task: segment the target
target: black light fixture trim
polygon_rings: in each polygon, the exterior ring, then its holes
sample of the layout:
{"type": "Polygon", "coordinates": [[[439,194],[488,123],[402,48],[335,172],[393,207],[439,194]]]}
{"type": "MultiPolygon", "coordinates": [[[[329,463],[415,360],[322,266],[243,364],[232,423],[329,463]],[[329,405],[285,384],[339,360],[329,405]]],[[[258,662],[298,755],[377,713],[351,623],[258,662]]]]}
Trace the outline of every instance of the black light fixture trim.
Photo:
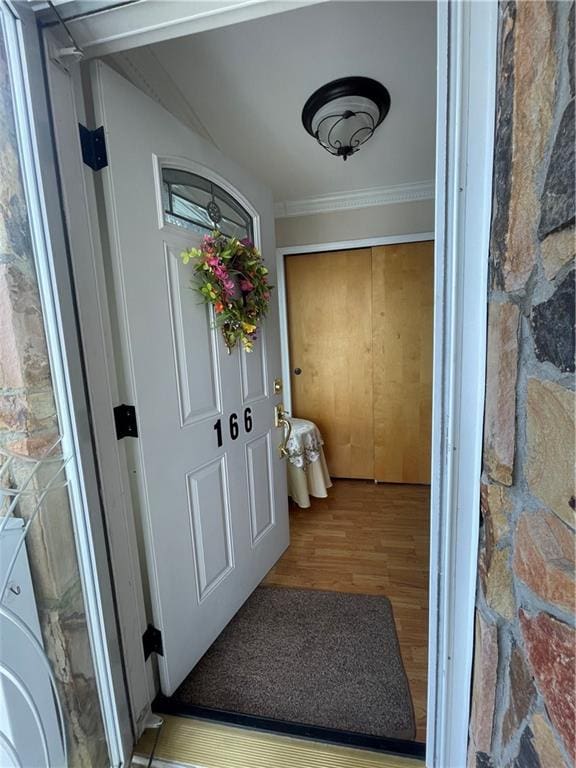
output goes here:
{"type": "Polygon", "coordinates": [[[329,152],[344,159],[358,151],[359,147],[369,139],[388,114],[390,107],[390,96],[388,90],[379,82],[371,78],[359,76],[352,76],[331,81],[314,92],[307,100],[302,111],[302,122],[307,132],[312,136],[329,152]],[[318,111],[330,102],[347,96],[366,98],[373,102],[378,110],[378,117],[376,121],[372,121],[372,116],[365,112],[361,113],[369,116],[372,122],[372,126],[364,126],[351,135],[347,144],[343,146],[340,142],[331,140],[331,134],[336,126],[359,113],[349,110],[325,116],[321,122],[327,119],[338,118],[329,131],[326,143],[320,140],[318,130],[314,131],[313,127],[313,120],[318,111]],[[362,131],[366,135],[362,137],[358,136],[362,131]]]}

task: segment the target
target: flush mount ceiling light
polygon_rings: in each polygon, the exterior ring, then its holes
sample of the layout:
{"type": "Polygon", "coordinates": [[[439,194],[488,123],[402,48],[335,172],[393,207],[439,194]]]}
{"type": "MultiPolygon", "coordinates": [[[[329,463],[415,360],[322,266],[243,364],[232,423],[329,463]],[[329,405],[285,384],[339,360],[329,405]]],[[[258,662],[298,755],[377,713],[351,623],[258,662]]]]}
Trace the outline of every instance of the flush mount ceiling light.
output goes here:
{"type": "Polygon", "coordinates": [[[310,96],[302,110],[302,122],[307,132],[315,138],[328,152],[345,160],[359,149],[373,134],[375,130],[386,117],[390,107],[390,96],[388,90],[379,82],[370,78],[357,76],[337,79],[321,87],[310,96]]]}

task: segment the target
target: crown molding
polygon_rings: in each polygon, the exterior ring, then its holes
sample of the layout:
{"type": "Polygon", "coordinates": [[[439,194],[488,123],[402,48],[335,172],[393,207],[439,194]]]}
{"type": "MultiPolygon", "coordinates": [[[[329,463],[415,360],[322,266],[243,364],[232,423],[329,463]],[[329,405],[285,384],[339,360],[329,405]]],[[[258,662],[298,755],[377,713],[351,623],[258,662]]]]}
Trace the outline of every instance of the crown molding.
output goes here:
{"type": "Polygon", "coordinates": [[[434,180],[427,180],[418,182],[385,187],[378,187],[335,193],[289,201],[275,202],[275,218],[281,218],[310,215],[360,208],[387,205],[398,203],[434,199],[434,180]]]}

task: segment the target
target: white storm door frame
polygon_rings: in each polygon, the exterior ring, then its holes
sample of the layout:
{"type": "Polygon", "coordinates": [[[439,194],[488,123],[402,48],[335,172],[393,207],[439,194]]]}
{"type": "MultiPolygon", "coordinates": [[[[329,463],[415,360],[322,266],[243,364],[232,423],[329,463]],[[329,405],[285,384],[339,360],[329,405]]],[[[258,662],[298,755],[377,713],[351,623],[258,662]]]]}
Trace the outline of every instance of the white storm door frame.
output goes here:
{"type": "MultiPolygon", "coordinates": [[[[478,547],[479,501],[485,379],[488,257],[491,215],[498,14],[497,0],[440,0],[438,7],[438,91],[435,247],[436,253],[434,346],[433,446],[432,481],[430,615],[427,764],[431,768],[461,768],[466,762],[473,646],[473,627],[478,547]]],[[[77,146],[63,152],[76,167],[66,183],[72,185],[76,173],[75,192],[93,224],[91,235],[95,258],[102,261],[96,212],[91,204],[95,199],[94,179],[77,164],[77,146]]],[[[110,376],[116,377],[112,352],[97,323],[83,328],[84,344],[97,343],[106,351],[110,376]]],[[[119,617],[133,613],[134,584],[115,581],[119,617]]],[[[125,470],[115,457],[106,456],[104,444],[96,438],[96,450],[101,467],[120,474],[125,470]]],[[[89,381],[90,397],[105,403],[107,385],[103,376],[89,381]]],[[[134,637],[123,640],[125,658],[141,653],[141,646],[134,637]]],[[[59,114],[58,121],[73,121],[83,107],[80,101],[59,114]]],[[[95,286],[76,283],[79,302],[95,286]]],[[[134,521],[115,519],[111,524],[130,527],[134,521]]],[[[100,305],[106,307],[105,294],[98,294],[100,305]]],[[[143,711],[150,705],[140,692],[143,711]]],[[[119,515],[126,514],[125,505],[119,504],[119,515]]],[[[71,220],[69,232],[79,225],[71,220]]],[[[97,293],[106,288],[97,284],[97,293]]],[[[135,561],[133,573],[140,568],[135,561]]],[[[134,692],[128,680],[132,700],[134,692]]]]}
{"type": "Polygon", "coordinates": [[[133,745],[133,738],[114,603],[114,592],[110,577],[106,532],[103,523],[98,473],[92,441],[92,428],[85,388],[83,352],[78,331],[74,291],[69,270],[66,231],[61,209],[58,178],[50,130],[50,117],[36,20],[27,2],[1,2],[0,13],[14,91],[15,119],[38,284],[64,454],[71,457],[67,471],[79,569],[81,577],[91,651],[110,760],[111,768],[128,765],[133,745]]]}

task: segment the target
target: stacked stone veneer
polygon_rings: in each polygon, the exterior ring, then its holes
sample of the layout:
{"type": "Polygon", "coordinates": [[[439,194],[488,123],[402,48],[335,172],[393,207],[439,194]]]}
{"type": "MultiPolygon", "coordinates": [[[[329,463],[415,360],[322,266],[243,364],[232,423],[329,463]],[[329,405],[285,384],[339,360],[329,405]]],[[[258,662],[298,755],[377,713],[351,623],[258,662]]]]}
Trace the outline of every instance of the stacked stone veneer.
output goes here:
{"type": "Polygon", "coordinates": [[[575,237],[574,228],[574,3],[522,1],[500,5],[499,66],[488,330],[488,349],[480,546],[469,764],[484,768],[558,768],[575,765],[576,691],[575,573],[576,519],[575,507],[574,428],[575,237]]]}
{"type": "MultiPolygon", "coordinates": [[[[0,27],[0,444],[28,457],[40,456],[57,438],[58,428],[40,299],[38,290],[26,203],[21,177],[8,66],[0,27]]],[[[55,673],[65,714],[70,767],[75,768],[92,768],[109,765],[89,643],[69,502],[66,488],[47,495],[39,518],[33,524],[27,538],[27,547],[45,647],[55,673]]],[[[9,481],[14,488],[20,487],[28,471],[25,461],[14,466],[9,481]]],[[[37,493],[28,493],[18,507],[16,514],[25,518],[30,514],[38,497],[37,493]]],[[[40,473],[28,490],[38,492],[47,476],[40,473]]]]}

